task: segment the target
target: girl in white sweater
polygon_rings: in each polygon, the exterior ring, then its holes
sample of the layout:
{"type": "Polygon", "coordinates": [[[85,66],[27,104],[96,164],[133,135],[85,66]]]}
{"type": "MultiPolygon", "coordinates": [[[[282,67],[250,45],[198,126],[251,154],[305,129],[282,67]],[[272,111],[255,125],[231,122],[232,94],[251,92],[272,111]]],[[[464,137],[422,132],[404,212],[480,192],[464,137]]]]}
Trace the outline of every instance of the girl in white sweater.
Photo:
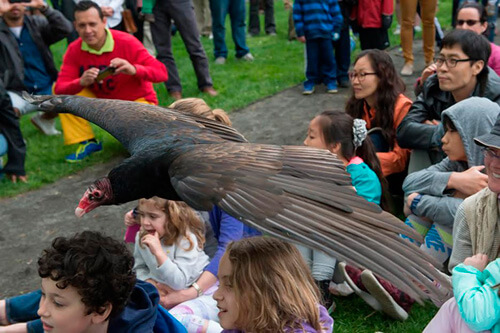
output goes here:
{"type": "Polygon", "coordinates": [[[204,226],[194,211],[182,202],[171,201],[157,197],[152,197],[151,199],[139,199],[138,214],[141,226],[141,230],[136,236],[134,255],[135,259],[134,268],[139,279],[153,283],[163,295],[172,290],[178,290],[189,288],[196,281],[203,271],[204,267],[209,263],[209,257],[203,252],[204,236],[204,226]]]}

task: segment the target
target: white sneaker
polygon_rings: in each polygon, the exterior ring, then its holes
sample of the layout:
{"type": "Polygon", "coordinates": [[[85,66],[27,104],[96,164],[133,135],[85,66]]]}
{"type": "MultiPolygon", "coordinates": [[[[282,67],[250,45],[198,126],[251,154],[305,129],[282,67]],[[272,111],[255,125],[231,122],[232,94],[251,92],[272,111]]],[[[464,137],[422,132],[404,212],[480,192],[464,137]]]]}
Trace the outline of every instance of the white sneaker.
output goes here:
{"type": "Polygon", "coordinates": [[[398,23],[397,25],[393,32],[394,35],[400,35],[401,31],[401,27],[398,23]]]}
{"type": "Polygon", "coordinates": [[[225,64],[226,60],[226,58],[222,57],[217,57],[215,60],[215,64],[221,65],[225,64]]]}
{"type": "Polygon", "coordinates": [[[248,53],[244,55],[244,56],[239,59],[247,61],[251,62],[249,61],[254,61],[255,58],[254,57],[249,51],[248,53]]]}
{"type": "Polygon", "coordinates": [[[338,266],[337,267],[343,275],[344,279],[347,283],[357,295],[361,297],[367,304],[375,310],[378,311],[382,311],[382,306],[378,301],[378,300],[368,293],[359,289],[349,276],[345,268],[347,263],[343,262],[339,262],[338,266]]]}
{"type": "Polygon", "coordinates": [[[392,318],[397,320],[404,321],[408,318],[408,314],[393,298],[385,289],[379,282],[372,272],[368,270],[364,270],[361,274],[361,279],[365,287],[369,292],[371,296],[373,296],[382,307],[382,312],[392,318]]]}
{"type": "Polygon", "coordinates": [[[405,63],[401,70],[400,74],[403,76],[409,76],[413,75],[413,64],[408,62],[409,63],[405,63]]]}
{"type": "Polygon", "coordinates": [[[62,133],[56,129],[55,126],[55,119],[44,119],[41,117],[42,113],[40,112],[31,118],[31,120],[32,124],[40,130],[43,134],[51,136],[52,135],[59,135],[62,133]]]}
{"type": "Polygon", "coordinates": [[[339,283],[338,284],[332,281],[331,281],[329,286],[329,290],[333,295],[340,296],[348,296],[354,293],[354,290],[350,287],[346,281],[339,283]]]}

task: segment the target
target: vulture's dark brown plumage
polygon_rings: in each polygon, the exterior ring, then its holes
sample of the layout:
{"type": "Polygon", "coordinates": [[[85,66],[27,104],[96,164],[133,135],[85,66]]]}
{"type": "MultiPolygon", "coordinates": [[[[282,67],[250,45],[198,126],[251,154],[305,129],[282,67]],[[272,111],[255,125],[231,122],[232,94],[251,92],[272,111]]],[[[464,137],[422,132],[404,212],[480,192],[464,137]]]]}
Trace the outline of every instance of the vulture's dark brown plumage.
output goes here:
{"type": "Polygon", "coordinates": [[[249,143],[234,129],[200,117],[160,107],[124,101],[88,98],[75,96],[24,96],[42,110],[73,114],[91,121],[109,132],[127,148],[131,156],[112,170],[106,178],[97,181],[90,186],[80,204],[82,214],[100,205],[118,204],[155,195],[174,200],[183,200],[197,210],[209,210],[215,205],[247,224],[267,234],[318,249],[354,265],[367,268],[393,283],[418,301],[429,298],[438,304],[449,297],[450,284],[441,277],[432,258],[420,251],[418,247],[398,235],[403,234],[421,241],[421,236],[398,219],[357,195],[353,189],[342,162],[329,152],[300,146],[281,146],[249,143]],[[81,205],[85,199],[90,206],[81,205]],[[437,281],[442,287],[435,287],[437,281]]]}

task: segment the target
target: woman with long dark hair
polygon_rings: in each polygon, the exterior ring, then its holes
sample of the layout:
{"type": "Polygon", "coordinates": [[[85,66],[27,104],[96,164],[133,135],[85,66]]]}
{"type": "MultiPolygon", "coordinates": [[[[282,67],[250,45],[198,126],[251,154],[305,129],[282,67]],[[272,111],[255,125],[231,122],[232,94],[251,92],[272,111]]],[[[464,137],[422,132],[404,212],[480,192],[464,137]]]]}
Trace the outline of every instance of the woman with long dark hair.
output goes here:
{"type": "Polygon", "coordinates": [[[360,118],[366,121],[368,130],[372,133],[370,137],[374,143],[381,166],[383,175],[387,176],[405,171],[411,150],[400,148],[396,140],[396,129],[407,113],[412,104],[411,100],[404,95],[405,85],[397,73],[391,58],[386,52],[372,49],[361,52],[356,59],[350,77],[352,88],[352,94],[346,105],[346,112],[354,118],[360,118]]]}

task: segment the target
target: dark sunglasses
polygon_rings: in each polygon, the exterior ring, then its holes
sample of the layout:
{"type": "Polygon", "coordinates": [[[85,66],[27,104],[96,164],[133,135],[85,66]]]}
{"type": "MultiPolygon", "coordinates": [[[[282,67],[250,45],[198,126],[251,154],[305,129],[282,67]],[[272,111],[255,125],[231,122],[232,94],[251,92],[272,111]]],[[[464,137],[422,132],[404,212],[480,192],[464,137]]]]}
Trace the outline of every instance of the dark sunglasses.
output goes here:
{"type": "Polygon", "coordinates": [[[474,20],[470,19],[468,20],[457,20],[457,26],[461,26],[465,24],[467,24],[469,26],[473,26],[481,21],[477,20],[474,20]]]}

